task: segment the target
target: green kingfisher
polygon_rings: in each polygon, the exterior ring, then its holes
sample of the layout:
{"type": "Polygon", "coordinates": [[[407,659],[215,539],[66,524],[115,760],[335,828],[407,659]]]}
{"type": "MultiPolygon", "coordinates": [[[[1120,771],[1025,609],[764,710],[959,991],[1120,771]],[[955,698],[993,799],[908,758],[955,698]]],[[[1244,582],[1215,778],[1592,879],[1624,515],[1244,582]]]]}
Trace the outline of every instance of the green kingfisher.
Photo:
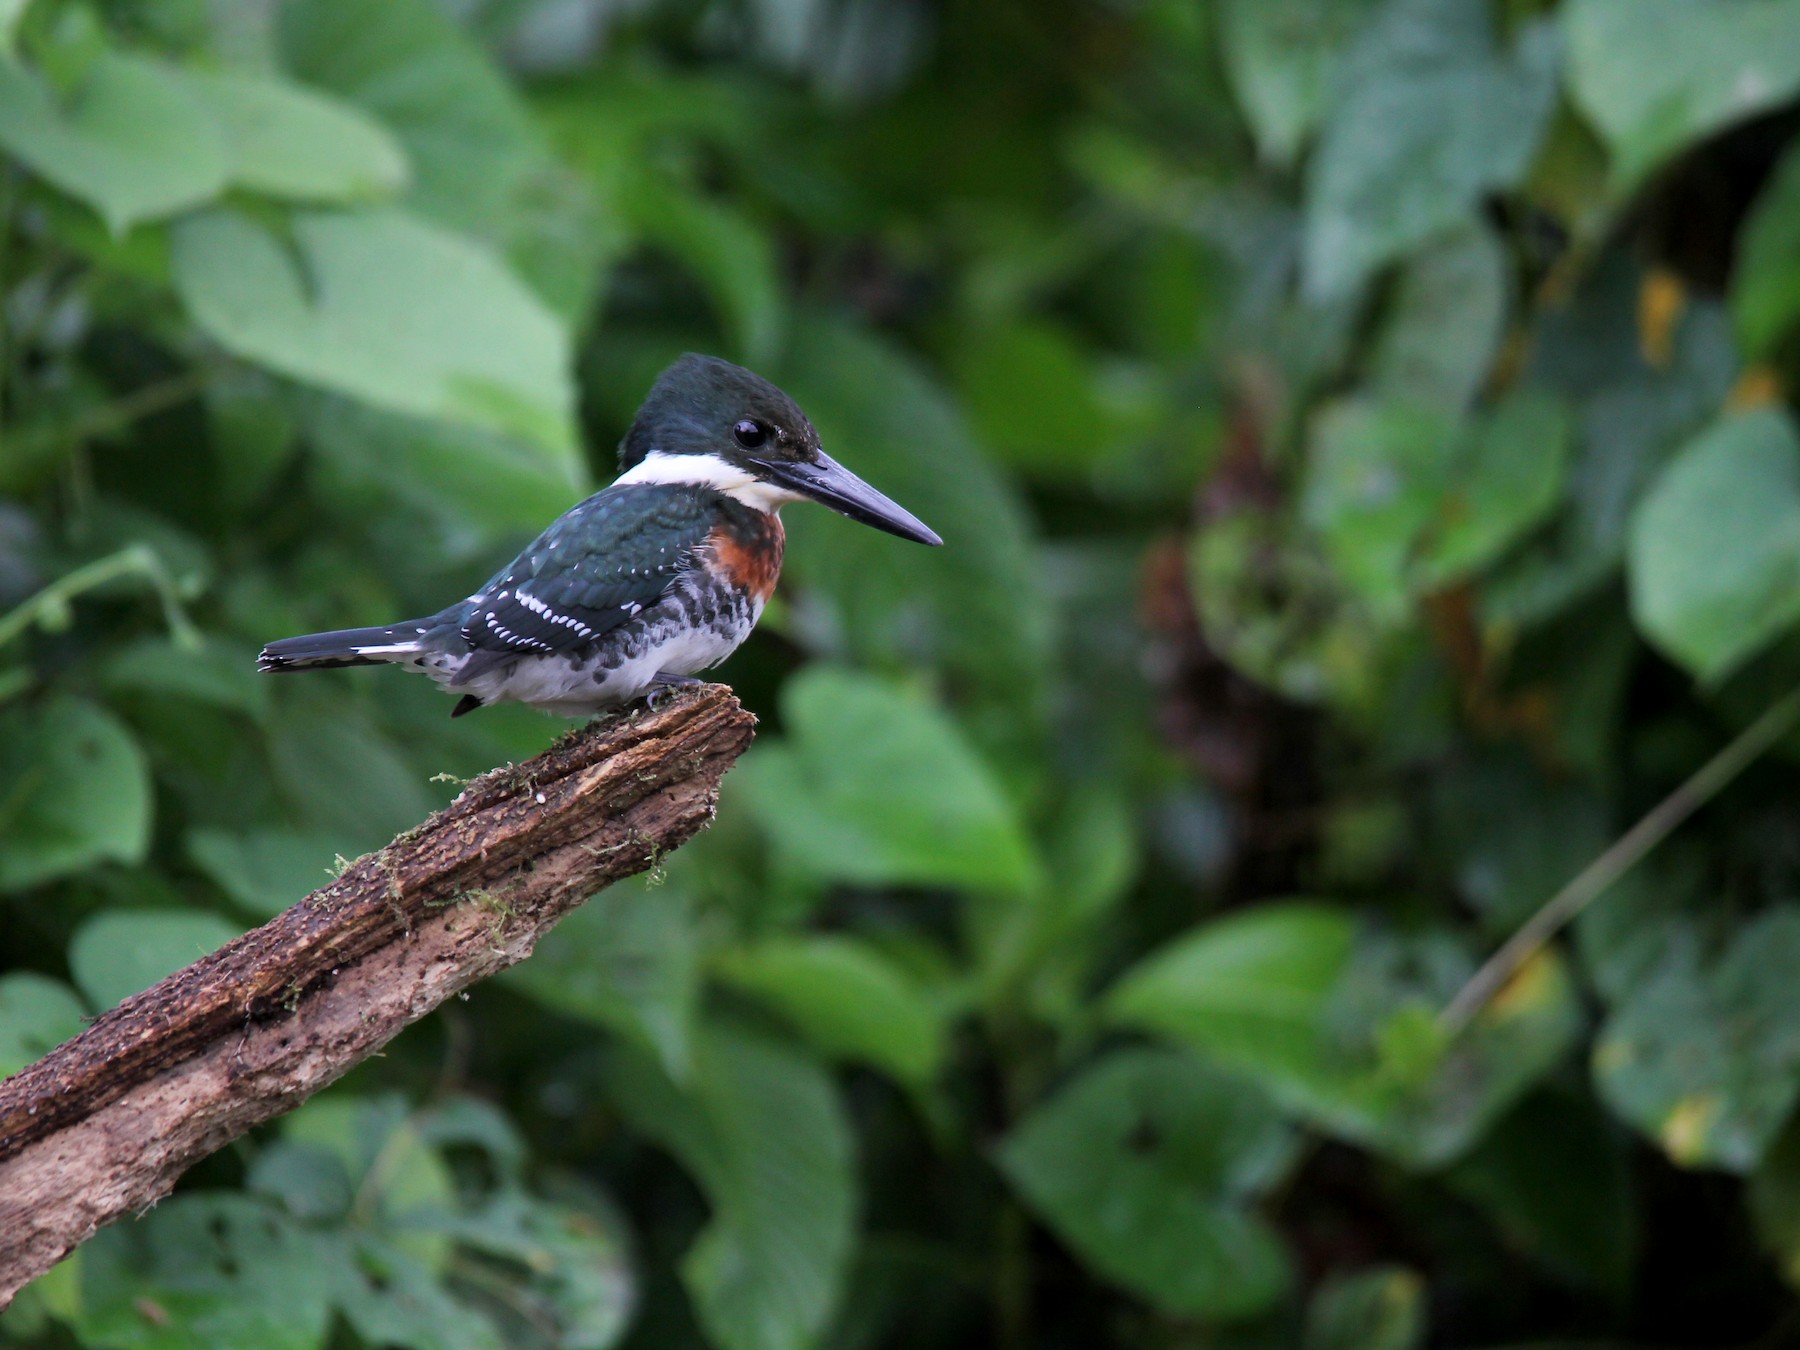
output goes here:
{"type": "Polygon", "coordinates": [[[558,715],[583,715],[684,683],[723,660],[749,636],[777,582],[786,539],[778,511],[786,503],[809,499],[896,536],[935,546],[943,540],[923,522],[824,454],[814,427],[793,400],[767,380],[724,360],[688,353],[659,375],[619,448],[621,473],[611,485],[570,509],[473,594],[433,615],[385,626],[323,632],[272,641],[260,653],[258,668],[267,673],[390,662],[428,675],[444,689],[461,694],[452,717],[492,703],[515,700],[558,715]]]}

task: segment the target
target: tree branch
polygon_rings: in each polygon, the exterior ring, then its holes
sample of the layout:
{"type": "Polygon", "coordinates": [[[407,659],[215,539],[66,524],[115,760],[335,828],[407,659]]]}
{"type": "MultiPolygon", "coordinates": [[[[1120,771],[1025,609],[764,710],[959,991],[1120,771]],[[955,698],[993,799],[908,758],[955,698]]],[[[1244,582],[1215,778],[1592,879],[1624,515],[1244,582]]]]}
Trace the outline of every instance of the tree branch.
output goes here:
{"type": "Polygon", "coordinates": [[[711,821],[720,779],[752,739],[754,720],[721,685],[683,692],[655,713],[640,711],[592,724],[523,765],[494,771],[471,783],[451,805],[272,920],[101,1016],[90,1028],[0,1085],[0,1310],[21,1288],[105,1224],[167,1195],[184,1169],[259,1123],[299,1105],[449,997],[529,955],[542,934],[595,891],[648,868],[711,821]]]}

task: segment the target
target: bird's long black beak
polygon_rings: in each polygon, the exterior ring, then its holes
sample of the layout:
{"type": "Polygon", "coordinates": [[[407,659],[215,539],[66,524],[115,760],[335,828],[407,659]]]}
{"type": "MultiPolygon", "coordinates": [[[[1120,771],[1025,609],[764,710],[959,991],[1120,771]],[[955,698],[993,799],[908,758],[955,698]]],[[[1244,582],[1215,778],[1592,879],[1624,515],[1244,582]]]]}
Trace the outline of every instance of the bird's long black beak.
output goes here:
{"type": "Polygon", "coordinates": [[[942,538],[911,513],[821,452],[815,462],[780,461],[764,462],[761,467],[766,479],[810,498],[854,520],[898,536],[932,546],[942,545],[942,538]]]}

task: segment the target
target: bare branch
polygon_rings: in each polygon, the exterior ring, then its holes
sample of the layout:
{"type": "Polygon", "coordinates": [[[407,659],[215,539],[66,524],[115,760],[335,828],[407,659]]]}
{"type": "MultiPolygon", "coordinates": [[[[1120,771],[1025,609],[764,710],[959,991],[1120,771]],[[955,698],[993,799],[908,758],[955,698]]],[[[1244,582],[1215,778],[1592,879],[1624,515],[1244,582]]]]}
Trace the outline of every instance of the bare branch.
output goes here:
{"type": "Polygon", "coordinates": [[[752,740],[754,720],[721,685],[673,697],[660,712],[638,712],[593,724],[523,765],[495,771],[473,782],[451,805],[271,921],[106,1013],[88,1030],[0,1085],[0,1310],[26,1284],[103,1226],[166,1195],[186,1168],[256,1125],[302,1103],[453,994],[529,956],[540,936],[593,892],[653,865],[712,819],[720,778],[752,740]]]}

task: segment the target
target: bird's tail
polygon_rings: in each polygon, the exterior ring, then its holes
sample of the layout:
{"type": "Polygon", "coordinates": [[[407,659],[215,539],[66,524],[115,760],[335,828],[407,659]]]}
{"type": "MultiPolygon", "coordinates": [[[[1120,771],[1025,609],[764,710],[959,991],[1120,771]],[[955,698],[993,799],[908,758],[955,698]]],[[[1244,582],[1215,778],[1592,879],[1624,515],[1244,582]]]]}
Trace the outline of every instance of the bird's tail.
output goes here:
{"type": "Polygon", "coordinates": [[[259,672],[276,672],[343,667],[405,660],[426,649],[426,637],[433,620],[420,619],[389,626],[337,630],[297,636],[271,642],[262,649],[258,659],[259,672]]]}

